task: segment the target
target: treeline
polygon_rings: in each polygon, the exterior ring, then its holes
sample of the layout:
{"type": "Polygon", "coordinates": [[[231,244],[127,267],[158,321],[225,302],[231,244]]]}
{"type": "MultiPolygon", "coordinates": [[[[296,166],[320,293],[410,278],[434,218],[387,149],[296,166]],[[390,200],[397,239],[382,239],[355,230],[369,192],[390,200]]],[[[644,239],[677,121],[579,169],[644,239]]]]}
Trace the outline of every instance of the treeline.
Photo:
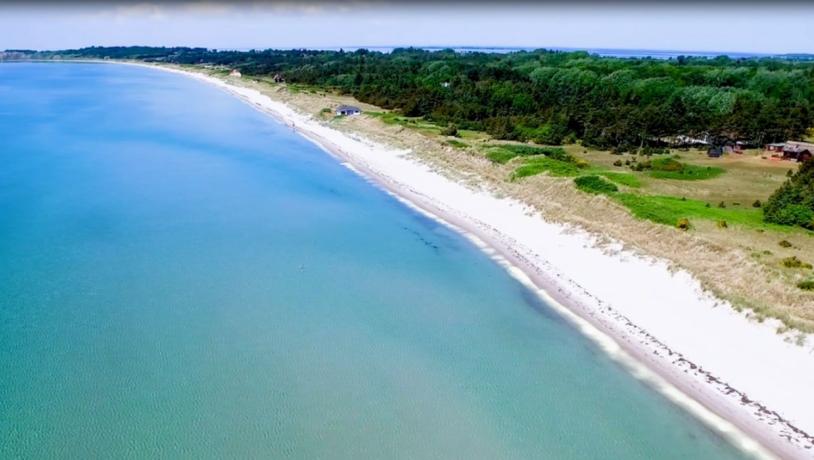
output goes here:
{"type": "Polygon", "coordinates": [[[501,139],[531,140],[542,144],[559,144],[580,139],[587,145],[623,150],[661,143],[678,136],[747,141],[756,144],[799,138],[814,124],[814,63],[785,59],[746,59],[683,57],[669,60],[605,58],[582,52],[537,51],[508,53],[457,53],[451,50],[431,51],[409,48],[386,53],[360,50],[354,52],[305,50],[221,51],[200,48],[94,47],[77,50],[35,53],[35,57],[85,57],[121,59],[136,59],[184,64],[211,64],[237,68],[245,75],[283,75],[288,82],[329,87],[375,105],[462,128],[484,130],[501,139]]]}
{"type": "Polygon", "coordinates": [[[764,209],[764,220],[784,225],[798,225],[814,231],[814,159],[810,159],[802,164],[799,170],[780,187],[770,198],[764,209]]]}

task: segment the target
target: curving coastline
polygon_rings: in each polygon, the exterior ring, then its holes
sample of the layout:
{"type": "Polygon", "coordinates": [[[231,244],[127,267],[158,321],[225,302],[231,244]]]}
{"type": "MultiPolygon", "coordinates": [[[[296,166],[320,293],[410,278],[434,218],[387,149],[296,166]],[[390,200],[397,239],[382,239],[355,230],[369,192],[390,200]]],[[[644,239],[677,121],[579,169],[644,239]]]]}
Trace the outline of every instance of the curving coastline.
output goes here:
{"type": "MultiPolygon", "coordinates": [[[[624,250],[619,243],[600,245],[596,238],[577,229],[545,221],[531,209],[516,201],[498,198],[484,190],[474,190],[443,176],[404,151],[399,151],[329,128],[256,90],[233,85],[213,77],[180,69],[132,63],[177,73],[215,85],[288,125],[335,156],[347,166],[413,207],[466,235],[615,359],[640,378],[711,426],[724,437],[756,457],[814,458],[814,438],[805,431],[811,432],[811,420],[800,417],[782,397],[768,403],[769,395],[757,385],[746,390],[747,380],[722,376],[726,368],[699,359],[699,353],[685,337],[693,333],[682,323],[673,326],[686,336],[665,335],[665,329],[671,326],[667,319],[657,323],[647,312],[654,302],[680,302],[693,299],[694,309],[729,320],[725,325],[746,324],[761,341],[772,339],[779,343],[773,350],[784,350],[774,361],[789,361],[804,377],[809,370],[814,377],[814,360],[808,348],[786,343],[772,332],[768,336],[759,329],[769,327],[750,323],[726,306],[715,308],[721,302],[700,291],[698,284],[686,273],[672,273],[667,263],[624,250]],[[625,279],[640,277],[645,269],[656,273],[651,281],[656,292],[645,291],[634,297],[614,294],[596,283],[596,278],[574,276],[574,269],[563,264],[562,256],[569,254],[599,277],[607,269],[628,269],[615,274],[624,280],[606,289],[630,289],[625,279]],[[637,301],[632,306],[625,299],[637,301]]],[[[786,401],[797,401],[798,410],[814,406],[805,399],[808,395],[795,393],[786,401]]],[[[769,369],[765,367],[751,373],[785,372],[785,367],[769,369]]],[[[714,342],[699,340],[701,349],[714,342]]]]}

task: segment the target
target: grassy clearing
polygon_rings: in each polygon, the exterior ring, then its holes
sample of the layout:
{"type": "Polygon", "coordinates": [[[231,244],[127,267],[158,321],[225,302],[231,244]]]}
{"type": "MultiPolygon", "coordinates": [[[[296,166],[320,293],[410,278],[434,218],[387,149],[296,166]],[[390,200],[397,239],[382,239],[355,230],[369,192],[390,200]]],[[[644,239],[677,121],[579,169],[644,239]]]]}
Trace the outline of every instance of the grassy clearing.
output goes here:
{"type": "Polygon", "coordinates": [[[672,157],[655,159],[649,162],[651,170],[649,176],[660,179],[689,180],[703,180],[717,177],[725,172],[722,168],[710,166],[700,166],[692,165],[678,161],[672,157]]]}
{"type": "Polygon", "coordinates": [[[628,208],[636,217],[667,225],[674,226],[680,218],[695,219],[702,219],[716,221],[724,221],[728,224],[736,224],[748,227],[764,229],[768,228],[777,229],[782,227],[763,223],[762,210],[753,208],[736,209],[715,207],[699,200],[687,199],[669,196],[648,195],[628,193],[618,193],[613,195],[614,199],[628,208]]]}
{"type": "Polygon", "coordinates": [[[545,172],[553,176],[562,177],[570,177],[577,176],[584,172],[585,168],[575,163],[567,162],[553,159],[544,157],[533,157],[525,160],[523,164],[512,173],[511,178],[513,180],[536,175],[545,172]]]}
{"type": "Polygon", "coordinates": [[[576,162],[576,160],[561,147],[540,147],[516,144],[503,144],[499,145],[489,145],[485,147],[489,150],[486,155],[491,161],[498,163],[503,164],[514,158],[524,156],[544,156],[548,158],[564,162],[576,162]]]}
{"type": "Polygon", "coordinates": [[[628,173],[612,172],[607,171],[598,172],[598,174],[608,179],[617,184],[622,185],[633,188],[639,188],[642,184],[640,180],[636,175],[628,173]]]}
{"type": "Polygon", "coordinates": [[[618,187],[604,178],[597,175],[591,175],[587,176],[583,176],[577,177],[574,181],[578,189],[588,193],[599,194],[608,194],[618,192],[618,187]]]}

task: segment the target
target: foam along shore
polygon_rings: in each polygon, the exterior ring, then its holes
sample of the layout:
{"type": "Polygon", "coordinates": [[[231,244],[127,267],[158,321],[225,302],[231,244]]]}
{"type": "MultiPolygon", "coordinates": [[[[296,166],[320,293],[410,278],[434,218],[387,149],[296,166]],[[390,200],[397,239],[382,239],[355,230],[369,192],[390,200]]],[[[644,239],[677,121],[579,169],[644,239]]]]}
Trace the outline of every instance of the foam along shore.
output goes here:
{"type": "Polygon", "coordinates": [[[814,338],[809,337],[804,344],[776,332],[780,324],[772,319],[759,323],[734,310],[730,305],[703,291],[698,281],[685,271],[672,269],[667,261],[645,256],[571,226],[549,222],[523,203],[455,182],[419,160],[411,151],[399,150],[330,127],[252,88],[235,85],[205,74],[171,67],[132,63],[182,74],[217,86],[291,127],[340,159],[346,165],[411,206],[455,228],[475,242],[613,357],[637,376],[704,421],[730,441],[757,457],[814,458],[814,338]]]}

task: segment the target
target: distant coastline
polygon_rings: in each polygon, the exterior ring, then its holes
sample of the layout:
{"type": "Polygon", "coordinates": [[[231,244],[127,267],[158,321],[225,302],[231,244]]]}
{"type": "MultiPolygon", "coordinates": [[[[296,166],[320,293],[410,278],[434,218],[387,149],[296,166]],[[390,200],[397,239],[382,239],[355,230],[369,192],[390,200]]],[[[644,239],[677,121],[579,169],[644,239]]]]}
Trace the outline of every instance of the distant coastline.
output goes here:
{"type": "MultiPolygon", "coordinates": [[[[721,56],[726,56],[733,59],[770,58],[814,60],[814,54],[802,53],[769,53],[734,51],[708,51],[674,50],[630,49],[541,46],[506,47],[500,46],[451,46],[416,46],[416,48],[432,51],[451,49],[458,52],[508,53],[524,51],[528,52],[543,49],[552,51],[575,52],[585,51],[589,54],[605,57],[630,58],[674,59],[680,56],[713,58],[721,56]]],[[[389,52],[402,46],[349,46],[347,47],[337,47],[313,48],[313,49],[336,50],[343,49],[347,51],[352,51],[360,49],[367,49],[372,51],[389,52]]]]}

